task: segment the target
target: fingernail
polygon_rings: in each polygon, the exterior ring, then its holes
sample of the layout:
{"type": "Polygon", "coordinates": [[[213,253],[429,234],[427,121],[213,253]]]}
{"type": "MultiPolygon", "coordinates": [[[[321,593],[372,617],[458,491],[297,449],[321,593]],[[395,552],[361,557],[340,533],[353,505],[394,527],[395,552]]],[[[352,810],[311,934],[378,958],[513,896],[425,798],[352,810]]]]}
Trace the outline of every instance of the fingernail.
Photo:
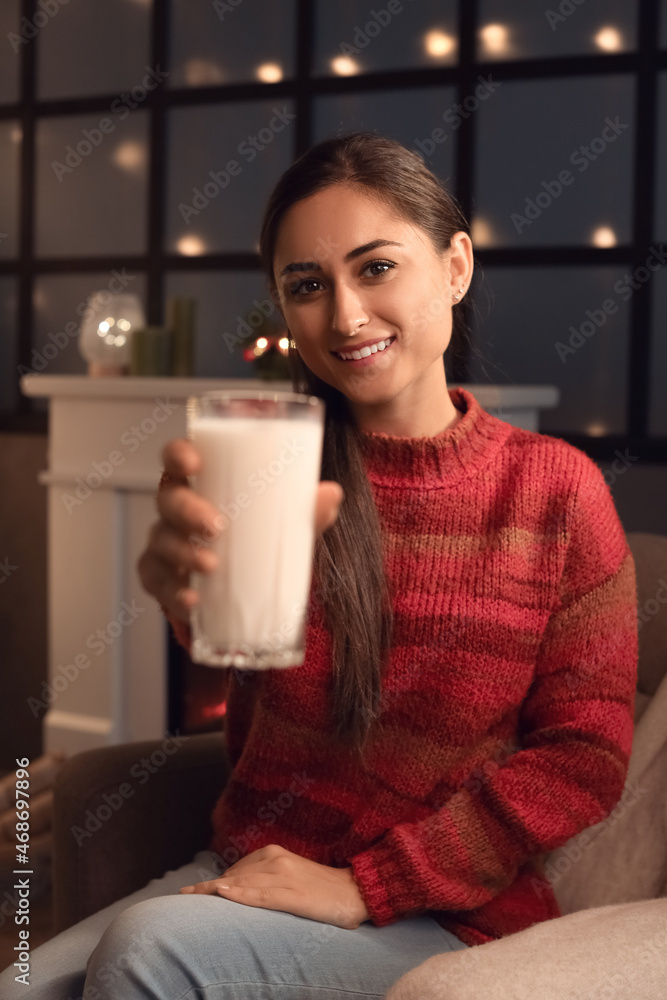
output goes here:
{"type": "Polygon", "coordinates": [[[218,891],[227,890],[231,889],[229,885],[220,885],[216,888],[218,888],[218,891]]]}

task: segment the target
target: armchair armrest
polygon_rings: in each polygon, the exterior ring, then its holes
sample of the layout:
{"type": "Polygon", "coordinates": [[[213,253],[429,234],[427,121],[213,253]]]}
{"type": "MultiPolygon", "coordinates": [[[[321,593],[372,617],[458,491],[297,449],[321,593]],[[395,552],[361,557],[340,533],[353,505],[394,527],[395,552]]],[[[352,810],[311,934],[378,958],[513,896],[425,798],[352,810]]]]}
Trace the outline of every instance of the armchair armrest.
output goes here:
{"type": "Polygon", "coordinates": [[[178,736],[95,749],[73,756],[62,765],[54,789],[54,821],[53,893],[55,929],[57,933],[147,884],[151,880],[190,861],[197,851],[207,847],[211,834],[210,814],[231,771],[221,732],[187,737],[178,736]]]}

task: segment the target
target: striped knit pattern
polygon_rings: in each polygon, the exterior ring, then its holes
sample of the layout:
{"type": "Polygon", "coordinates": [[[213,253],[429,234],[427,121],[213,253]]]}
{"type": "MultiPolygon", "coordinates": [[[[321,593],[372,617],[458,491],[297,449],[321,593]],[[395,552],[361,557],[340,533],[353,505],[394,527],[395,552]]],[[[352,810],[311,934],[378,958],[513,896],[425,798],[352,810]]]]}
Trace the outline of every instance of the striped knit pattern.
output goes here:
{"type": "MultiPolygon", "coordinates": [[[[431,438],[411,439],[364,433],[364,462],[382,525],[386,570],[393,595],[394,633],[380,716],[373,725],[363,763],[334,743],[327,692],[331,673],[331,642],[320,605],[310,596],[305,665],[287,670],[229,672],[225,736],[234,771],[214,810],[212,847],[227,864],[271,842],[327,866],[351,867],[372,919],[379,927],[424,911],[469,944],[479,944],[559,915],[553,891],[542,876],[541,855],[609,815],[622,793],[631,749],[637,662],[637,601],[633,559],[609,491],[597,466],[582,452],[559,439],[513,427],[483,410],[468,389],[449,389],[452,402],[465,415],[455,427],[431,438]]],[[[187,645],[186,629],[176,635],[187,645]]]]}

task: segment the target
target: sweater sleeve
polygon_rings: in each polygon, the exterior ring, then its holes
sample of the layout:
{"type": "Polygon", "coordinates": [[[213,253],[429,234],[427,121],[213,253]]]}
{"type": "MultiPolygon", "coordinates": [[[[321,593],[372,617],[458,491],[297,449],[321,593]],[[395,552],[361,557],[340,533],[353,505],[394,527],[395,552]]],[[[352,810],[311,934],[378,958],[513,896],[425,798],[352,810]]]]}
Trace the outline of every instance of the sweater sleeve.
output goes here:
{"type": "Polygon", "coordinates": [[[635,564],[608,488],[598,467],[585,455],[578,486],[568,497],[565,522],[566,548],[558,594],[542,636],[531,686],[521,707],[518,732],[519,749],[502,764],[486,768],[481,782],[466,781],[438,811],[421,820],[394,826],[369,849],[348,859],[373,923],[382,926],[409,915],[430,910],[471,910],[483,905],[514,882],[520,867],[531,857],[553,849],[610,814],[622,794],[631,752],[638,643],[635,564]]]}

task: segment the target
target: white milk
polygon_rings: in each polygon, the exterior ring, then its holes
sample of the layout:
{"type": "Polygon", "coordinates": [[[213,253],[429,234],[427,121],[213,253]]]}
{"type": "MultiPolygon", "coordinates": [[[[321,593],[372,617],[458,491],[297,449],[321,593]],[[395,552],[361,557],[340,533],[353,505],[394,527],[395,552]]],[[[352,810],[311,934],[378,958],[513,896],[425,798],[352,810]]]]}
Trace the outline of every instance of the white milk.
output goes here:
{"type": "Polygon", "coordinates": [[[209,663],[255,667],[299,664],[304,656],[290,657],[291,649],[302,654],[303,624],[311,580],[314,542],[315,499],[320,470],[323,430],[319,421],[281,418],[271,419],[236,417],[203,417],[192,421],[190,431],[193,442],[202,457],[202,472],[196,477],[195,490],[221,510],[226,526],[210,546],[219,558],[219,567],[211,574],[193,574],[193,585],[199,590],[199,610],[195,612],[193,656],[209,663]],[[233,654],[260,651],[259,661],[244,663],[233,654]],[[213,657],[204,651],[197,639],[202,635],[214,649],[213,657]],[[272,653],[279,662],[269,662],[272,653]]]}

